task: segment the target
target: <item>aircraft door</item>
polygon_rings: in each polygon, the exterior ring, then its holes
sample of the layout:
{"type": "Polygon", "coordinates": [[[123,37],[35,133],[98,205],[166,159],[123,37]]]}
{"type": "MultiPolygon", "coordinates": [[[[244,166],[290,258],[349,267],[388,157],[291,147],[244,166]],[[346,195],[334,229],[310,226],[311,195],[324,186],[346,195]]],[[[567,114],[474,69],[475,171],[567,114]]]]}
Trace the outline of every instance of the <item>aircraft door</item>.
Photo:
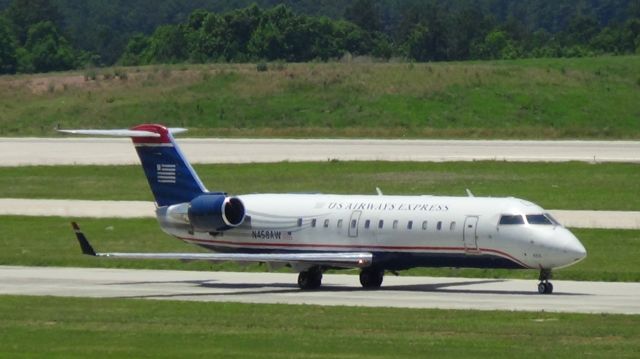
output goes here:
{"type": "Polygon", "coordinates": [[[358,232],[359,222],[362,212],[362,211],[357,210],[359,211],[353,211],[350,218],[349,224],[348,233],[349,237],[354,237],[352,238],[358,237],[358,232]]]}
{"type": "Polygon", "coordinates": [[[467,216],[464,223],[463,236],[464,247],[467,252],[478,252],[478,239],[477,230],[478,216],[467,216]]]}

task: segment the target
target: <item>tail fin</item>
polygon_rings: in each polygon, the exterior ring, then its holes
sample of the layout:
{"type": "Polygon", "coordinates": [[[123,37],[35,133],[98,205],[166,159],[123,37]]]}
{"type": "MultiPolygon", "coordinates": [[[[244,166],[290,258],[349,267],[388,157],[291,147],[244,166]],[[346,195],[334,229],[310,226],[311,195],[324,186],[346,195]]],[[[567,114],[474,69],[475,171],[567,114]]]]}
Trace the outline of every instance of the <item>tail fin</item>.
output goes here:
{"type": "Polygon", "coordinates": [[[172,133],[183,132],[183,129],[169,129],[164,126],[155,124],[141,124],[129,130],[60,130],[60,132],[79,134],[131,137],[143,167],[145,174],[158,206],[166,206],[174,204],[188,202],[199,195],[208,192],[191,166],[186,160],[180,149],[174,140],[172,133]]]}

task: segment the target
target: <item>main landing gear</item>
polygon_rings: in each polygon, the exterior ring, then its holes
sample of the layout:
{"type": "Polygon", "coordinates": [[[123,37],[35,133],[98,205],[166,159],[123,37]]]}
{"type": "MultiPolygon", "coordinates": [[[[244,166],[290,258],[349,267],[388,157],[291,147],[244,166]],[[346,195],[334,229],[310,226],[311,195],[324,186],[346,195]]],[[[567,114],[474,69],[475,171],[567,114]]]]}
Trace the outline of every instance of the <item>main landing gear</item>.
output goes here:
{"type": "Polygon", "coordinates": [[[298,284],[301,290],[310,290],[317,289],[321,286],[322,278],[322,272],[319,266],[315,266],[300,272],[298,278],[298,284]]]}
{"type": "Polygon", "coordinates": [[[551,294],[553,291],[553,286],[551,282],[548,280],[552,278],[552,273],[550,269],[541,269],[539,278],[540,282],[538,285],[538,292],[541,294],[551,294]]]}
{"type": "Polygon", "coordinates": [[[382,283],[384,275],[384,270],[373,268],[363,268],[360,273],[360,282],[363,288],[368,289],[376,289],[380,287],[382,283]]]}

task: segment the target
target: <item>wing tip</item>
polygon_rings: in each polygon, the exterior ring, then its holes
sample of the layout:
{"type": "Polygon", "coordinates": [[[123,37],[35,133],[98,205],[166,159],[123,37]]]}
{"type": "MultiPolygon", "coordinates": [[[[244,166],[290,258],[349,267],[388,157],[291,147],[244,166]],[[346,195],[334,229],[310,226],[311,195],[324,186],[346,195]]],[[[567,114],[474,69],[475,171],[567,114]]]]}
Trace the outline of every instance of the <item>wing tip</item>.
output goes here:
{"type": "Polygon", "coordinates": [[[96,256],[97,255],[95,251],[83,233],[80,229],[79,225],[75,222],[71,222],[72,227],[75,233],[77,239],[79,243],[83,254],[92,256],[96,256]]]}

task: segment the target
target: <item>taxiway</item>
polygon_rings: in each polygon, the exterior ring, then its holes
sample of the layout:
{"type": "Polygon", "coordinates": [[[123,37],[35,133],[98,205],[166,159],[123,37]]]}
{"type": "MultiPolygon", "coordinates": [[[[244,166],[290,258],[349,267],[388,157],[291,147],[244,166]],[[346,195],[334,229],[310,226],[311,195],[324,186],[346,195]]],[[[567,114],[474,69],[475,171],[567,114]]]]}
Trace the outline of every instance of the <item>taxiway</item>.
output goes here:
{"type": "Polygon", "coordinates": [[[601,313],[640,314],[640,283],[621,283],[554,281],[555,291],[553,295],[541,295],[536,292],[536,280],[481,279],[386,276],[381,290],[362,290],[355,275],[324,275],[323,289],[315,291],[300,291],[296,284],[296,274],[280,273],[246,273],[80,268],[0,266],[0,295],[63,296],[68,297],[121,298],[168,300],[300,304],[420,308],[494,310],[601,313]]]}
{"type": "MultiPolygon", "coordinates": [[[[196,139],[188,138],[178,140],[182,149],[191,163],[246,163],[257,162],[351,160],[415,161],[429,162],[483,160],[560,162],[567,161],[610,162],[640,162],[640,141],[499,141],[477,140],[386,140],[340,139],[196,139]]],[[[129,139],[107,138],[0,138],[0,166],[34,165],[93,164],[105,165],[138,164],[138,159],[129,139]]]]}

